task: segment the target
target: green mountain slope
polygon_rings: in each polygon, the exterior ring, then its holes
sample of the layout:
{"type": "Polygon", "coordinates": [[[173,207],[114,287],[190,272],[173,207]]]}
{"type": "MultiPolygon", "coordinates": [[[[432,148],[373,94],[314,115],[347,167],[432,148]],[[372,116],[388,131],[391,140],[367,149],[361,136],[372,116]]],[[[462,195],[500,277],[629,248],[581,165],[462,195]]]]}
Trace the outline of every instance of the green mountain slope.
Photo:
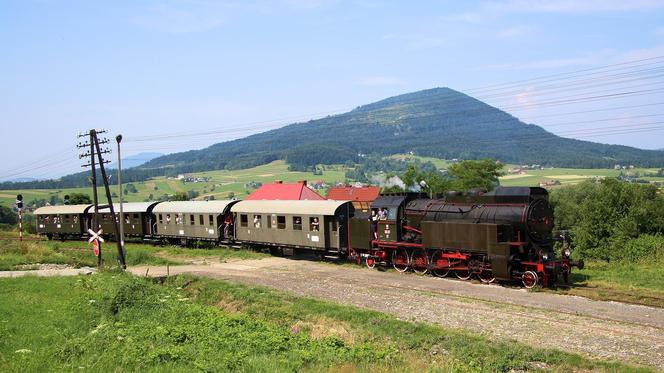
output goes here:
{"type": "Polygon", "coordinates": [[[173,154],[157,158],[141,166],[148,168],[171,166],[180,171],[196,171],[225,168],[243,168],[266,163],[276,159],[284,159],[296,166],[305,166],[320,163],[337,163],[357,159],[359,153],[387,155],[412,151],[419,155],[443,158],[457,158],[472,159],[489,157],[512,163],[536,163],[549,166],[590,168],[611,166],[615,164],[635,164],[645,167],[660,167],[664,165],[664,153],[657,151],[644,150],[618,145],[608,145],[559,137],[537,126],[523,123],[511,115],[464,94],[447,88],[436,88],[393,97],[357,108],[347,113],[296,124],[232,141],[213,145],[205,149],[173,154]]]}

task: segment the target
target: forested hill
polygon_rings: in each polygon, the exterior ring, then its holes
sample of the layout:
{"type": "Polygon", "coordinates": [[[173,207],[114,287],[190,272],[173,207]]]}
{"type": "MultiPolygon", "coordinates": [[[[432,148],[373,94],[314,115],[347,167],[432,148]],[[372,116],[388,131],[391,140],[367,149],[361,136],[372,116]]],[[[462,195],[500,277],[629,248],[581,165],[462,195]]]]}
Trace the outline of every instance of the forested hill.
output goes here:
{"type": "Polygon", "coordinates": [[[296,124],[232,141],[214,145],[206,149],[173,154],[157,158],[147,163],[142,167],[156,167],[173,166],[181,171],[195,171],[226,168],[237,169],[265,163],[277,159],[284,159],[297,167],[325,163],[342,163],[348,160],[356,160],[359,153],[387,155],[412,151],[419,155],[446,158],[478,159],[488,157],[511,163],[534,163],[551,166],[587,168],[610,167],[616,164],[633,164],[645,167],[664,167],[664,152],[644,150],[623,146],[601,144],[558,137],[537,126],[524,123],[511,115],[464,94],[448,88],[436,88],[397,96],[357,108],[347,113],[296,124]]]}
{"type": "MultiPolygon", "coordinates": [[[[535,125],[523,123],[511,115],[457,91],[447,88],[436,88],[397,96],[359,107],[347,113],[290,125],[237,140],[216,144],[201,150],[195,150],[158,157],[140,166],[127,170],[125,181],[139,181],[159,175],[219,169],[241,169],[267,163],[277,159],[284,159],[295,169],[302,170],[319,163],[328,164],[359,160],[359,154],[387,155],[412,152],[418,155],[450,159],[455,158],[471,159],[494,158],[508,163],[535,164],[560,167],[590,168],[611,167],[616,164],[633,164],[642,167],[664,167],[664,152],[561,138],[535,125]]],[[[88,186],[87,174],[81,173],[59,179],[27,183],[0,183],[0,189],[41,188],[88,186]]]]}

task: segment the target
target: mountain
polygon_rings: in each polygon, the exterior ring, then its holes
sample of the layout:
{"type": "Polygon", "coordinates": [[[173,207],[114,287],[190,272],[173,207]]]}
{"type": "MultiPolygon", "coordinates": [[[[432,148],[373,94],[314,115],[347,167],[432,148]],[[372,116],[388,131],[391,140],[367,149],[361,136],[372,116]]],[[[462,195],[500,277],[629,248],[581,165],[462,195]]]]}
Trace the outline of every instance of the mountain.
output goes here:
{"type": "MultiPolygon", "coordinates": [[[[357,108],[347,113],[290,125],[237,140],[216,144],[204,149],[171,154],[152,159],[138,167],[130,168],[123,162],[123,182],[142,181],[155,176],[210,170],[248,168],[284,158],[294,170],[308,169],[317,164],[344,163],[348,161],[358,162],[362,155],[387,155],[412,152],[418,155],[449,159],[456,158],[470,159],[493,158],[509,163],[578,168],[605,168],[620,164],[631,164],[643,167],[664,167],[664,152],[656,150],[645,150],[619,145],[609,145],[559,137],[533,124],[527,124],[509,114],[462,93],[448,88],[434,88],[389,98],[357,108]]],[[[89,186],[87,171],[53,180],[17,183],[0,183],[0,189],[68,188],[89,186]]]]}
{"type": "MultiPolygon", "coordinates": [[[[160,157],[164,155],[163,153],[151,152],[142,152],[122,159],[122,170],[126,169],[140,166],[149,161],[156,158],[160,157]]],[[[109,164],[108,168],[117,169],[117,161],[109,164]]]]}
{"type": "Polygon", "coordinates": [[[610,167],[616,164],[633,164],[645,167],[660,167],[664,165],[664,153],[657,151],[645,150],[619,145],[609,145],[559,137],[535,125],[525,123],[509,114],[462,93],[448,88],[434,88],[389,98],[357,108],[347,113],[290,125],[237,140],[213,145],[205,149],[172,154],[151,160],[141,167],[150,169],[168,167],[179,172],[189,172],[224,168],[233,169],[249,167],[284,158],[295,168],[306,167],[320,163],[342,163],[349,160],[356,161],[359,154],[387,155],[413,151],[416,155],[462,159],[494,158],[510,163],[540,164],[549,166],[589,168],[610,167]]]}

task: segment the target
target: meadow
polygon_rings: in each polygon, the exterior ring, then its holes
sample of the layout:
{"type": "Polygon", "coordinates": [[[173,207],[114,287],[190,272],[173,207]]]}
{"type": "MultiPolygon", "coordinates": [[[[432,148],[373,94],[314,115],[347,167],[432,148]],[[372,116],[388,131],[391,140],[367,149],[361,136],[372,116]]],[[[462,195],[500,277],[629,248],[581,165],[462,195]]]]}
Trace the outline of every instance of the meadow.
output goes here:
{"type": "Polygon", "coordinates": [[[568,371],[650,371],[616,362],[604,362],[554,350],[538,349],[515,341],[495,342],[482,336],[421,323],[399,320],[389,315],[307,298],[293,296],[276,291],[187,276],[171,277],[162,283],[121,273],[103,272],[92,276],[42,278],[32,277],[0,279],[0,370],[7,372],[56,371],[250,371],[254,372],[295,371],[311,372],[330,371],[366,372],[373,371],[419,372],[424,371],[484,372],[537,370],[568,371]]]}

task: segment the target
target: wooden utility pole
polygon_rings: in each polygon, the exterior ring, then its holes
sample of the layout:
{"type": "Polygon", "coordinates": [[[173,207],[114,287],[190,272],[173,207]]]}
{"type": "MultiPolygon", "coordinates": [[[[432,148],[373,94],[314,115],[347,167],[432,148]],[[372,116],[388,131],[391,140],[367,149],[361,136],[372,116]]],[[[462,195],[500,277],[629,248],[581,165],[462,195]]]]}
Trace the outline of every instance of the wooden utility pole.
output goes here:
{"type": "MultiPolygon", "coordinates": [[[[110,141],[105,138],[99,139],[98,135],[107,132],[104,130],[98,130],[92,129],[87,133],[79,134],[79,138],[89,136],[89,142],[80,143],[76,146],[81,149],[89,147],[88,151],[79,155],[79,158],[91,157],[89,163],[81,166],[84,167],[91,167],[91,179],[93,191],[94,205],[93,232],[97,232],[100,227],[99,222],[99,209],[109,207],[111,218],[114,224],[114,228],[118,251],[118,263],[122,269],[126,269],[125,255],[123,246],[120,239],[119,228],[119,224],[123,224],[116,218],[108,181],[104,165],[111,162],[103,159],[103,154],[111,153],[109,148],[102,149],[101,145],[106,144],[110,141]],[[98,163],[103,181],[108,204],[107,205],[99,206],[97,187],[96,166],[98,163]]],[[[99,252],[97,257],[98,261],[98,266],[101,266],[102,260],[101,242],[98,241],[99,252]]]]}

